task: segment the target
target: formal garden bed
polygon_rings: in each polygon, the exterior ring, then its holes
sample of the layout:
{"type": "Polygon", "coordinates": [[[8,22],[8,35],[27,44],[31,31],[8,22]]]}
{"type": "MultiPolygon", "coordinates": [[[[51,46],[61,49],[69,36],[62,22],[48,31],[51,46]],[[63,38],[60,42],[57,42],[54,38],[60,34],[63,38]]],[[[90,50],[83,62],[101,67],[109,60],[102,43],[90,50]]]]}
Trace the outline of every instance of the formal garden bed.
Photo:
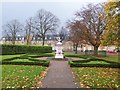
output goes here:
{"type": "Polygon", "coordinates": [[[13,65],[36,65],[49,66],[50,61],[46,60],[41,60],[32,58],[25,54],[26,55],[20,55],[18,58],[18,56],[10,58],[4,59],[2,60],[1,64],[6,65],[10,65],[8,64],[13,65]]]}
{"type": "MultiPolygon", "coordinates": [[[[2,63],[2,88],[27,88],[40,87],[42,79],[45,75],[48,65],[49,67],[50,60],[39,60],[39,58],[46,57],[54,57],[55,54],[51,52],[47,53],[17,53],[12,55],[1,55],[0,58],[2,58],[0,62],[2,63]]],[[[70,58],[77,58],[77,60],[70,60],[68,61],[70,65],[71,66],[75,76],[76,76],[76,78],[80,84],[80,87],[84,88],[88,87],[89,88],[118,88],[120,84],[119,80],[117,76],[120,76],[119,72],[118,71],[120,67],[120,64],[118,59],[117,61],[117,56],[96,57],[95,56],[87,55],[74,54],[64,53],[64,56],[70,58]],[[111,57],[113,58],[110,58],[111,57]],[[105,68],[102,68],[103,67],[105,68]]],[[[19,52],[20,52],[19,50],[21,49],[18,49],[19,52]]],[[[34,51],[36,50],[34,49],[33,49],[34,51]]],[[[7,53],[9,53],[8,51],[7,53]]]]}
{"type": "Polygon", "coordinates": [[[108,61],[101,59],[88,59],[84,60],[75,60],[77,61],[72,60],[68,61],[71,67],[102,67],[115,68],[120,68],[120,63],[108,61]]]}
{"type": "Polygon", "coordinates": [[[25,88],[27,89],[39,87],[40,88],[42,84],[41,82],[44,77],[46,73],[46,71],[49,65],[50,61],[46,60],[42,60],[36,59],[34,57],[51,56],[51,54],[48,54],[52,52],[52,48],[48,46],[34,46],[18,45],[1,45],[2,47],[2,55],[0,55],[0,59],[1,58],[0,62],[2,69],[2,86],[3,90],[9,88],[7,89],[14,88],[25,88]]]}
{"type": "Polygon", "coordinates": [[[110,55],[109,55],[105,57],[100,57],[102,56],[97,57],[88,55],[87,56],[85,55],[81,55],[75,54],[77,55],[71,54],[66,54],[66,56],[73,57],[74,57],[80,58],[80,60],[69,60],[68,62],[72,68],[72,70],[78,83],[79,83],[81,88],[106,88],[108,90],[118,90],[116,89],[120,88],[120,78],[119,80],[120,75],[119,71],[120,65],[120,61],[117,55],[116,56],[110,55]],[[81,60],[81,57],[82,58],[84,59],[81,60]]]}

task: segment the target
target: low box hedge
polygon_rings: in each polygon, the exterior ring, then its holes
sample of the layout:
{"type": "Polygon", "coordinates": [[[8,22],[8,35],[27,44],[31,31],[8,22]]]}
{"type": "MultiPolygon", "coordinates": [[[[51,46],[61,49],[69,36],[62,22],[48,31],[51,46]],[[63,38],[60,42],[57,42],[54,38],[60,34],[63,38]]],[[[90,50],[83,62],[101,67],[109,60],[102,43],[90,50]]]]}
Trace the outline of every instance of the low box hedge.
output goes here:
{"type": "Polygon", "coordinates": [[[77,60],[75,61],[71,60],[67,62],[69,63],[71,67],[99,67],[112,68],[120,68],[120,63],[115,62],[107,61],[103,59],[92,59],[94,60],[90,59],[85,59],[87,60],[77,60]],[[103,61],[107,63],[109,64],[86,64],[86,63],[91,61],[103,61]]]}
{"type": "Polygon", "coordinates": [[[4,65],[11,65],[9,64],[14,65],[36,65],[49,66],[49,62],[44,60],[42,62],[42,60],[38,62],[16,62],[4,61],[1,63],[4,65]]]}
{"type": "Polygon", "coordinates": [[[19,54],[30,53],[34,54],[33,53],[37,54],[35,53],[51,53],[52,51],[52,47],[48,46],[37,46],[23,45],[18,45],[4,44],[0,44],[0,45],[2,48],[2,55],[13,54],[19,54]]]}
{"type": "Polygon", "coordinates": [[[29,57],[26,55],[21,55],[20,57],[16,57],[3,60],[0,64],[7,65],[11,65],[9,64],[14,65],[36,65],[49,66],[50,61],[46,60],[40,60],[29,57]],[[15,59],[27,59],[33,62],[23,62],[21,61],[22,62],[17,61],[19,62],[16,61],[14,62],[15,59]]]}

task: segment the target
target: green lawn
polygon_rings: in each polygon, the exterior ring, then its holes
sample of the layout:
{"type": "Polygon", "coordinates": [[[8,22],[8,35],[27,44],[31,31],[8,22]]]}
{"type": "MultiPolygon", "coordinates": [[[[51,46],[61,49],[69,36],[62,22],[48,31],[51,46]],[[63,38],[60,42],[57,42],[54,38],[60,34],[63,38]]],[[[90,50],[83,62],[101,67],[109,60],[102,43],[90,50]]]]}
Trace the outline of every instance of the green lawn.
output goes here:
{"type": "Polygon", "coordinates": [[[18,57],[21,55],[24,55],[22,54],[19,54],[15,55],[0,55],[0,59],[4,60],[5,59],[11,58],[18,57]]]}
{"type": "Polygon", "coordinates": [[[110,61],[119,62],[120,64],[120,58],[118,58],[118,55],[108,55],[105,57],[97,57],[100,58],[110,61]]]}
{"type": "Polygon", "coordinates": [[[10,62],[33,62],[35,61],[31,61],[28,59],[15,59],[10,62]]]}
{"type": "Polygon", "coordinates": [[[36,87],[36,86],[39,80],[40,82],[43,76],[42,75],[42,74],[46,69],[46,67],[40,66],[32,66],[16,65],[2,65],[2,88],[17,88],[28,87],[26,88],[36,87]]]}
{"type": "Polygon", "coordinates": [[[89,62],[83,63],[86,64],[110,64],[104,61],[91,61],[89,62]]]}
{"type": "MultiPolygon", "coordinates": [[[[86,87],[93,88],[112,88],[111,90],[114,88],[119,88],[120,88],[120,78],[117,77],[120,77],[120,73],[117,71],[120,69],[116,68],[97,68],[93,67],[95,68],[85,67],[81,67],[83,68],[72,68],[77,80],[78,80],[79,83],[80,81],[80,87],[82,88],[86,87]]],[[[115,90],[117,89],[113,89],[115,90]]]]}

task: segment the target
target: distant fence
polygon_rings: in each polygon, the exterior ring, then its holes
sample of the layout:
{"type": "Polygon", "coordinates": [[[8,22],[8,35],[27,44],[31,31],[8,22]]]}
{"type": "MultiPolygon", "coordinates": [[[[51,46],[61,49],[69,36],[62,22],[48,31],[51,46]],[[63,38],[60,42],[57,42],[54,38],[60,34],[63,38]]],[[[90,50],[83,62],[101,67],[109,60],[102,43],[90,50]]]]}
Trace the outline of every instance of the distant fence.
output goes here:
{"type": "MultiPolygon", "coordinates": [[[[93,55],[94,54],[94,50],[85,50],[85,55],[93,55]]],[[[98,55],[101,56],[106,56],[107,52],[104,50],[100,51],[98,51],[98,55]]]]}

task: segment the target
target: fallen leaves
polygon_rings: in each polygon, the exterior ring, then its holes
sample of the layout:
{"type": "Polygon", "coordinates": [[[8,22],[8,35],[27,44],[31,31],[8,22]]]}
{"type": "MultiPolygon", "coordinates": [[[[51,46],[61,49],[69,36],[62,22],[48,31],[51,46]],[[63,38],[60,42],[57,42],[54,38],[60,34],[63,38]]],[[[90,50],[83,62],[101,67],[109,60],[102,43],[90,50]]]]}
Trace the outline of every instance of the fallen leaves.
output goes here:
{"type": "Polygon", "coordinates": [[[80,82],[80,87],[84,87],[95,88],[120,88],[120,79],[118,77],[120,76],[119,69],[120,68],[98,68],[94,67],[94,68],[87,67],[83,67],[81,68],[73,68],[74,74],[78,75],[77,76],[77,80],[78,78],[80,82]]]}
{"type": "MultiPolygon", "coordinates": [[[[36,66],[32,66],[16,65],[2,65],[2,88],[27,88],[25,87],[30,88],[36,86],[36,84],[37,84],[40,79],[41,81],[42,75],[42,74],[46,69],[46,67],[36,66]]],[[[44,74],[46,74],[45,72],[44,74]]]]}

